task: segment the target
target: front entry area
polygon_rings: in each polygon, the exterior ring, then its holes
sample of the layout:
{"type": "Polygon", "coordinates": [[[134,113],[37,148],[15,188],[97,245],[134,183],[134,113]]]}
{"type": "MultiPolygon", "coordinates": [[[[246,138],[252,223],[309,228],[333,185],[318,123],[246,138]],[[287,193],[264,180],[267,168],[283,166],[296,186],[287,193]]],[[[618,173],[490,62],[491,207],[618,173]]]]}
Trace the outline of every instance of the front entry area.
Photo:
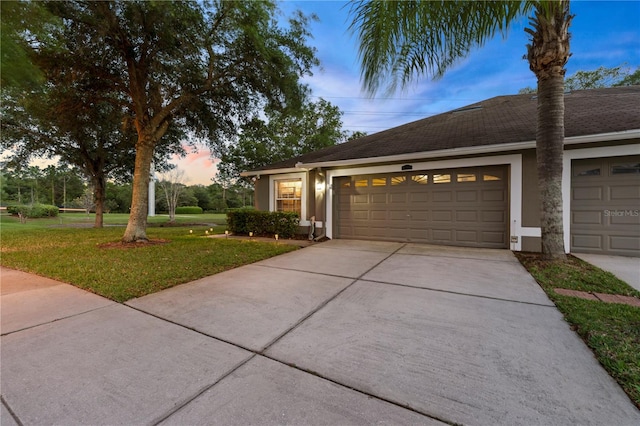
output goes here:
{"type": "Polygon", "coordinates": [[[333,185],[336,197],[334,226],[336,238],[390,241],[402,241],[472,247],[508,248],[508,166],[497,166],[421,171],[411,171],[389,174],[350,176],[334,178],[333,185]]]}

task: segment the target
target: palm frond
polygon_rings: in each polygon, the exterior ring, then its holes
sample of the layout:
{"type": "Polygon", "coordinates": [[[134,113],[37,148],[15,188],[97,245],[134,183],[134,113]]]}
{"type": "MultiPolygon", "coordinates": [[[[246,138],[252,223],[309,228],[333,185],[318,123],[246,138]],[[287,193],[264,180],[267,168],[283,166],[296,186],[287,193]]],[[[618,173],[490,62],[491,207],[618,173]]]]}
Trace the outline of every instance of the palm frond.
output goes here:
{"type": "Polygon", "coordinates": [[[352,20],[349,30],[357,35],[359,43],[359,59],[361,63],[361,76],[365,90],[372,96],[385,85],[388,92],[395,92],[399,87],[404,88],[414,79],[425,75],[435,78],[441,77],[451,66],[500,32],[504,36],[513,21],[531,8],[531,2],[515,1],[426,1],[422,0],[404,1],[380,1],[362,0],[353,3],[350,9],[352,20]]]}

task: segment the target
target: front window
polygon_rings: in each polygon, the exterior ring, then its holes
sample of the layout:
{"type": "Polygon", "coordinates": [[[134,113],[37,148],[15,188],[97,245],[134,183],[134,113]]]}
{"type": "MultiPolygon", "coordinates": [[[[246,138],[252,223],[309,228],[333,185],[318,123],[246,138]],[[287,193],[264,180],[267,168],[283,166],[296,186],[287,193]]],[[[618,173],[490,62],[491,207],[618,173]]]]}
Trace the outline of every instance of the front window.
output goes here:
{"type": "Polygon", "coordinates": [[[302,197],[302,179],[288,179],[286,180],[276,180],[275,183],[276,204],[275,202],[276,211],[287,212],[297,212],[301,217],[302,197]]]}

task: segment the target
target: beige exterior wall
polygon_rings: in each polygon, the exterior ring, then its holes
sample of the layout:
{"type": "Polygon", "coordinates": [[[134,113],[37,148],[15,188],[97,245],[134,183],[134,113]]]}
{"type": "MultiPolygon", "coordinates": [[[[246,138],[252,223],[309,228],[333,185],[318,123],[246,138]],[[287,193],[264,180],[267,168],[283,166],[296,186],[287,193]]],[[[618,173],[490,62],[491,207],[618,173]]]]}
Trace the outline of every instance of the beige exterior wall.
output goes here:
{"type": "Polygon", "coordinates": [[[541,252],[541,238],[539,237],[529,237],[526,236],[522,237],[522,251],[529,252],[541,252]]]}
{"type": "Polygon", "coordinates": [[[257,179],[254,184],[255,191],[254,202],[254,206],[256,210],[267,211],[269,210],[269,181],[268,177],[262,177],[264,178],[257,179]]]}
{"type": "Polygon", "coordinates": [[[540,207],[538,183],[536,157],[535,150],[522,151],[522,226],[527,227],[540,227],[540,207]]]}

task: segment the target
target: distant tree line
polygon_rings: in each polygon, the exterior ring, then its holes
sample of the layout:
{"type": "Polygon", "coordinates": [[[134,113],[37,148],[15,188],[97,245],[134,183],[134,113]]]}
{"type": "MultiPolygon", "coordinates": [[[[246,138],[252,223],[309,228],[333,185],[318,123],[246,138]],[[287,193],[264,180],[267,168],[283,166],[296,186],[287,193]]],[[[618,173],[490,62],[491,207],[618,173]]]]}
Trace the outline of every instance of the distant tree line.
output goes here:
{"type": "MultiPolygon", "coordinates": [[[[79,171],[62,166],[51,165],[44,168],[33,166],[23,169],[13,169],[5,167],[0,170],[0,204],[4,206],[18,204],[30,205],[37,204],[47,204],[69,208],[84,208],[95,212],[95,202],[90,182],[79,171]]],[[[184,185],[177,201],[177,206],[199,206],[206,212],[225,212],[230,209],[253,206],[253,190],[243,185],[223,182],[216,182],[209,185],[184,185]]],[[[105,213],[130,213],[131,204],[132,184],[127,182],[121,183],[107,181],[104,208],[105,213]]],[[[156,213],[167,214],[169,209],[160,185],[156,185],[156,213]]]]}

